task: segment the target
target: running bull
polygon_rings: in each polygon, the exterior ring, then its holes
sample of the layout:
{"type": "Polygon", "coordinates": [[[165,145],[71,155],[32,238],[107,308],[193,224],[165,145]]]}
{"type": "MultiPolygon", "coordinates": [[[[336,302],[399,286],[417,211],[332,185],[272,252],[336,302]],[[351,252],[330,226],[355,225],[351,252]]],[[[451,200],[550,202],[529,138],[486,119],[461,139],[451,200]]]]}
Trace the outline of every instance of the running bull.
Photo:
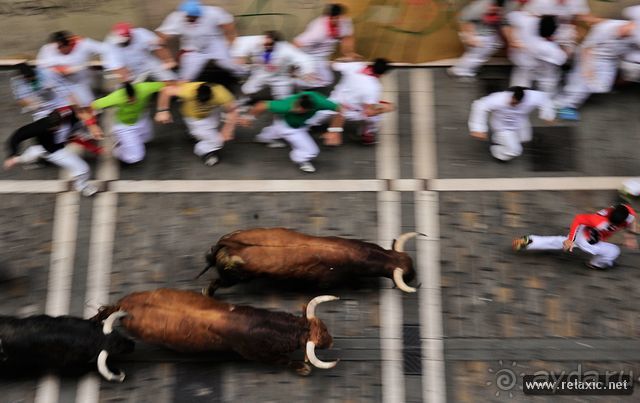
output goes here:
{"type": "Polygon", "coordinates": [[[415,276],[412,259],[403,249],[405,241],[419,234],[414,232],[402,234],[393,244],[390,251],[372,243],[332,236],[325,237],[313,236],[282,228],[257,228],[255,229],[235,231],[222,237],[206,254],[207,266],[197,277],[201,276],[210,268],[215,266],[219,275],[202,293],[211,296],[217,288],[232,286],[237,283],[260,277],[288,280],[300,280],[324,286],[356,281],[363,277],[383,277],[392,278],[399,289],[406,292],[416,292],[415,288],[407,285],[415,276]]]}
{"type": "Polygon", "coordinates": [[[331,348],[333,340],[324,323],[314,315],[317,304],[338,299],[333,296],[319,296],[310,301],[300,317],[285,312],[274,312],[249,306],[234,305],[218,301],[194,292],[171,289],[131,293],[119,300],[115,305],[103,307],[93,319],[101,320],[110,315],[118,315],[124,328],[133,336],[147,343],[161,345],[180,352],[199,352],[228,351],[237,353],[249,360],[288,366],[302,375],[308,375],[312,368],[304,362],[293,362],[288,355],[299,349],[306,349],[305,361],[309,361],[315,367],[325,369],[333,368],[337,362],[323,362],[315,354],[315,348],[331,348]]]}
{"type": "Polygon", "coordinates": [[[107,360],[109,353],[119,354],[133,352],[135,342],[111,330],[117,316],[107,317],[103,325],[89,320],[68,316],[53,317],[45,315],[37,315],[24,318],[0,316],[0,372],[6,374],[40,373],[49,371],[69,373],[82,372],[88,368],[91,363],[97,363],[98,372],[107,380],[121,382],[126,378],[124,373],[113,373],[108,369],[107,360]]]}

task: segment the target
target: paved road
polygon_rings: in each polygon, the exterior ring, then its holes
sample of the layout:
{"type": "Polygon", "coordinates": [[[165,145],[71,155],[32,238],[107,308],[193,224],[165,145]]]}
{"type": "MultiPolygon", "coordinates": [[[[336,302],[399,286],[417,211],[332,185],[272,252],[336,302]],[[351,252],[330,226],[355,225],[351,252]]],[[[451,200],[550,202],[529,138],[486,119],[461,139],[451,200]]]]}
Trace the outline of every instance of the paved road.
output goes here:
{"type": "MultiPolygon", "coordinates": [[[[466,121],[471,100],[506,85],[507,71],[502,67],[487,68],[478,82],[466,85],[449,80],[442,69],[402,69],[385,80],[386,98],[399,102],[399,112],[387,116],[379,145],[369,148],[350,140],[341,148],[322,149],[314,176],[300,172],[287,158],[287,149],[268,149],[252,142],[252,131],[244,130],[224,150],[219,166],[205,168],[191,152],[192,144],[180,123],[158,128],[145,161],[136,167],[121,167],[109,160],[91,161],[95,177],[106,191],[87,201],[68,191],[66,180],[53,168],[0,172],[0,302],[0,314],[25,314],[49,312],[88,316],[101,304],[112,302],[132,291],[168,286],[198,291],[208,279],[192,279],[202,267],[204,250],[223,234],[243,227],[284,226],[310,233],[360,238],[387,246],[400,232],[418,230],[429,235],[407,245],[417,265],[422,288],[414,295],[402,294],[387,280],[365,282],[361,288],[332,290],[342,301],[322,306],[319,313],[336,339],[334,350],[321,353],[323,357],[343,359],[333,371],[317,370],[306,379],[282,369],[245,362],[229,356],[188,356],[141,344],[137,352],[115,363],[127,372],[126,383],[115,385],[90,378],[0,380],[3,402],[84,402],[349,401],[474,402],[507,401],[566,402],[634,400],[588,397],[526,399],[519,389],[521,379],[511,388],[498,386],[497,372],[504,368],[514,374],[582,369],[623,370],[640,374],[639,313],[633,298],[640,285],[638,252],[625,251],[616,270],[595,273],[582,267],[584,256],[559,254],[514,254],[509,247],[511,237],[527,233],[564,234],[573,214],[605,206],[615,200],[618,177],[597,186],[591,177],[636,175],[640,170],[636,154],[640,140],[637,88],[623,88],[587,103],[582,123],[550,127],[536,124],[535,139],[521,158],[506,165],[492,161],[485,144],[467,137],[466,121]],[[468,191],[468,184],[448,180],[460,178],[516,178],[506,190],[500,181],[480,181],[480,191],[468,191]],[[581,177],[580,190],[567,190],[560,177],[581,177]],[[530,181],[531,176],[547,178],[543,183],[530,181]],[[443,185],[450,191],[433,191],[443,185]]],[[[295,312],[309,299],[325,290],[298,290],[262,281],[222,290],[217,296],[227,301],[295,312]]],[[[16,127],[27,120],[11,102],[7,84],[8,73],[0,71],[0,142],[16,127]]]]}

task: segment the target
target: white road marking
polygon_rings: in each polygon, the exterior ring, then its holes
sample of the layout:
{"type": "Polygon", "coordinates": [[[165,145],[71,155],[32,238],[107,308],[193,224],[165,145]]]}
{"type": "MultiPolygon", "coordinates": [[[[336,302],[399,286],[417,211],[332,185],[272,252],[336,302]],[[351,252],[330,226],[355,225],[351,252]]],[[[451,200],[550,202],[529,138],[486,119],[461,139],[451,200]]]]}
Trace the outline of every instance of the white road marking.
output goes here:
{"type": "Polygon", "coordinates": [[[77,234],[79,207],[79,192],[67,192],[61,194],[57,197],[52,242],[53,242],[49,275],[47,299],[45,309],[45,313],[52,316],[64,315],[69,313],[70,299],[77,234]]]}
{"type": "MultiPolygon", "coordinates": [[[[105,192],[96,194],[93,206],[90,240],[84,318],[92,317],[96,312],[96,306],[107,305],[109,300],[110,276],[112,265],[113,250],[115,237],[118,194],[111,192],[105,192]]],[[[96,175],[98,179],[107,181],[116,180],[119,176],[119,164],[111,155],[113,140],[111,130],[114,114],[114,110],[107,110],[105,114],[105,132],[107,136],[103,142],[107,152],[100,157],[96,175]]],[[[100,378],[94,372],[82,377],[78,384],[76,396],[76,403],[98,403],[100,393],[100,378]]]]}
{"type": "MultiPolygon", "coordinates": [[[[432,403],[446,403],[446,388],[443,333],[443,320],[441,294],[440,241],[438,193],[433,191],[416,191],[415,199],[416,230],[427,235],[427,237],[420,237],[416,240],[418,279],[423,285],[419,291],[421,344],[422,348],[422,400],[432,403]]],[[[412,88],[411,94],[414,160],[414,178],[425,180],[438,177],[435,128],[435,110],[432,71],[412,70],[411,78],[412,88]]]]}
{"type": "Polygon", "coordinates": [[[443,333],[443,320],[441,294],[440,240],[439,225],[439,197],[438,192],[424,191],[415,193],[416,225],[417,231],[428,235],[417,239],[417,260],[416,265],[419,271],[419,280],[422,284],[420,291],[420,313],[423,375],[422,379],[423,397],[424,401],[439,403],[446,403],[446,389],[443,333]]]}
{"type": "MultiPolygon", "coordinates": [[[[79,192],[66,192],[59,195],[56,200],[52,241],[52,247],[45,310],[45,314],[53,316],[66,315],[69,311],[73,272],[77,235],[79,208],[79,192]]],[[[56,376],[49,375],[40,379],[37,386],[34,403],[57,403],[60,395],[60,379],[56,376]]]]}
{"type": "MultiPolygon", "coordinates": [[[[384,278],[382,285],[380,300],[380,334],[382,365],[382,401],[386,403],[395,403],[405,401],[405,386],[403,362],[403,340],[402,333],[403,329],[402,296],[399,290],[390,288],[390,282],[384,278]]],[[[377,178],[384,179],[393,179],[398,178],[400,174],[397,123],[397,113],[393,112],[384,115],[382,130],[379,136],[376,152],[377,170],[377,178]]],[[[401,211],[401,194],[393,191],[382,191],[377,193],[378,219],[378,241],[380,245],[390,245],[394,236],[400,233],[401,211]]],[[[397,104],[397,74],[391,74],[383,78],[384,92],[383,99],[397,104]]]]}
{"type": "Polygon", "coordinates": [[[198,181],[168,180],[166,181],[119,181],[110,183],[113,191],[120,193],[165,193],[188,192],[305,192],[352,192],[357,189],[357,191],[372,192],[384,190],[384,181],[374,180],[244,180],[240,181],[228,180],[198,181]]]}
{"type": "MultiPolygon", "coordinates": [[[[356,179],[334,180],[138,180],[110,180],[109,191],[116,193],[202,193],[305,192],[377,192],[387,190],[412,192],[426,190],[442,192],[491,191],[545,191],[582,190],[618,190],[624,181],[633,177],[615,177],[541,177],[493,178],[429,179],[426,183],[423,178],[415,179],[356,179]]],[[[0,194],[30,193],[37,194],[61,193],[69,189],[69,182],[65,180],[27,181],[0,181],[0,194]]],[[[414,166],[416,172],[431,172],[427,164],[419,163],[423,166],[414,166]]],[[[386,175],[396,175],[398,171],[391,168],[379,168],[386,175]]],[[[390,147],[382,152],[387,156],[394,147],[390,147]]],[[[99,184],[100,180],[91,182],[99,184]]]]}
{"type": "Polygon", "coordinates": [[[437,165],[435,123],[435,111],[433,87],[433,78],[432,71],[424,69],[414,69],[410,71],[411,95],[412,137],[414,172],[414,178],[421,179],[437,178],[437,165]]]}
{"type": "Polygon", "coordinates": [[[624,181],[631,177],[529,177],[527,178],[487,178],[465,179],[436,179],[429,181],[428,189],[435,191],[541,191],[545,190],[552,191],[575,190],[610,190],[619,189],[624,181]]]}
{"type": "Polygon", "coordinates": [[[4,194],[25,193],[39,193],[43,194],[52,193],[60,193],[69,190],[69,182],[65,180],[0,180],[0,193],[4,194]]]}

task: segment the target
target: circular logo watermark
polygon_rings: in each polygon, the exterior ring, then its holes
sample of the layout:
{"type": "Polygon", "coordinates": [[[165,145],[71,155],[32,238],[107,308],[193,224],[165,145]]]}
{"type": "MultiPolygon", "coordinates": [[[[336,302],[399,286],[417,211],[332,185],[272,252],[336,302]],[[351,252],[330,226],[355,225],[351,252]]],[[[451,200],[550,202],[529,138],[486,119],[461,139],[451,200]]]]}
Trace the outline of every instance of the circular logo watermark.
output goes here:
{"type": "Polygon", "coordinates": [[[501,359],[498,363],[500,368],[495,369],[490,367],[488,371],[493,377],[484,384],[489,387],[494,386],[496,389],[495,396],[498,397],[502,394],[508,395],[510,399],[514,397],[513,392],[518,386],[518,378],[525,374],[518,374],[516,371],[517,364],[515,361],[511,362],[510,366],[505,366],[504,362],[501,359]]]}

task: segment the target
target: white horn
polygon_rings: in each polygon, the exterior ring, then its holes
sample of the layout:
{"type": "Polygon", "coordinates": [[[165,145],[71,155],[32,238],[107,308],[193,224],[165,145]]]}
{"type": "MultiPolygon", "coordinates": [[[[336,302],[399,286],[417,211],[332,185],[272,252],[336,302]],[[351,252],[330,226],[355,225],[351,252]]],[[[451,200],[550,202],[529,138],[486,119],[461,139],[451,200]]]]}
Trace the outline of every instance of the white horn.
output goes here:
{"type": "Polygon", "coordinates": [[[98,370],[103,377],[108,381],[112,381],[121,382],[125,379],[125,375],[123,371],[118,374],[115,374],[108,369],[107,363],[108,353],[106,350],[102,350],[98,357],[97,364],[98,370]]]}
{"type": "Polygon", "coordinates": [[[401,290],[405,292],[412,293],[416,292],[417,290],[416,288],[408,286],[404,281],[403,276],[403,270],[400,268],[395,268],[394,270],[393,277],[395,285],[401,290]]]}
{"type": "Polygon", "coordinates": [[[406,242],[408,240],[419,235],[424,235],[417,232],[409,232],[403,234],[399,236],[395,243],[394,248],[394,250],[400,252],[404,252],[404,245],[406,242]]]}
{"type": "Polygon", "coordinates": [[[314,298],[308,303],[306,311],[306,315],[307,319],[310,319],[315,318],[315,310],[317,306],[321,303],[340,299],[339,298],[339,297],[329,295],[325,295],[323,296],[319,296],[314,298]]]}
{"type": "Polygon", "coordinates": [[[336,366],[339,361],[326,362],[319,360],[315,354],[315,344],[309,340],[306,345],[306,354],[309,361],[312,365],[318,368],[323,369],[330,369],[336,366]]]}
{"type": "Polygon", "coordinates": [[[116,320],[123,317],[127,316],[127,313],[123,311],[117,311],[113,313],[104,321],[103,329],[103,333],[106,335],[110,334],[113,330],[113,326],[116,320]]]}

